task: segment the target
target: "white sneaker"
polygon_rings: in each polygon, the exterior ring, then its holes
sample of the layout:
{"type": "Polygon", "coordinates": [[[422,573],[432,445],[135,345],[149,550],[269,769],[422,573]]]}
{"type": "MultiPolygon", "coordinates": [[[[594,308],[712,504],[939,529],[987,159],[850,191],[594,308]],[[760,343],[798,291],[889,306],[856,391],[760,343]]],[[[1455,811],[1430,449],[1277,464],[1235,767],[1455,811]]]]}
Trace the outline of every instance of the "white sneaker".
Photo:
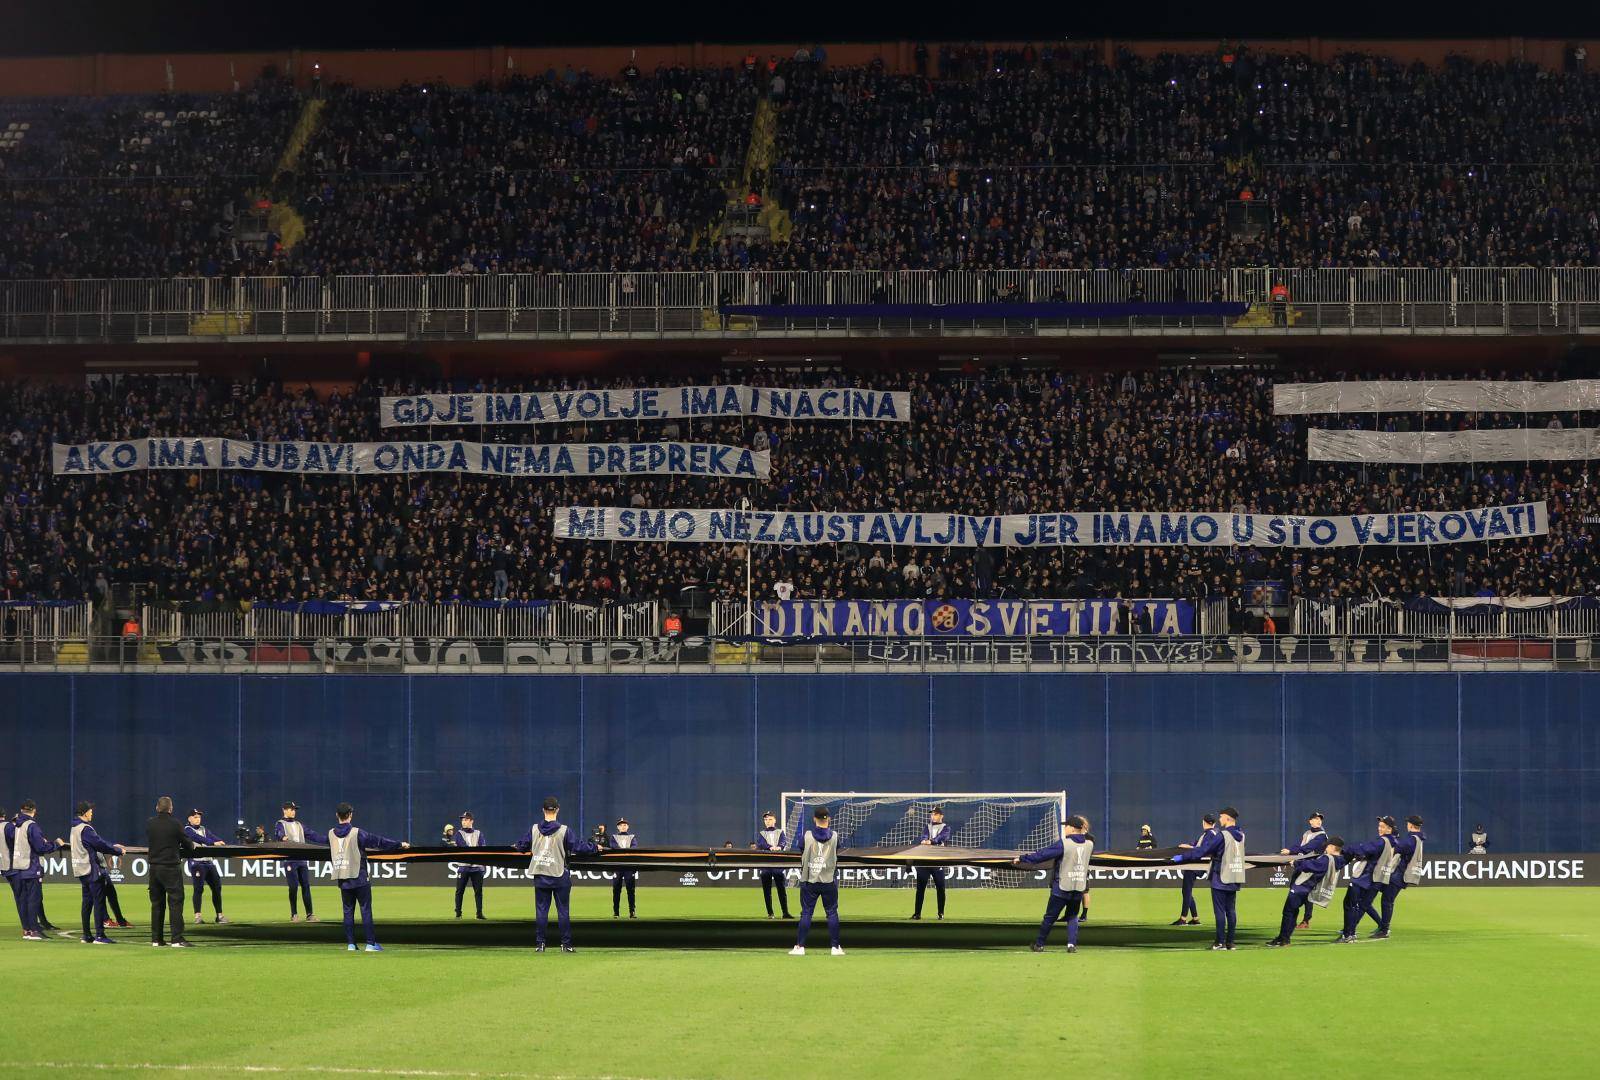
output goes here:
{"type": "Polygon", "coordinates": [[[215,924],[226,924],[229,920],[223,915],[219,913],[215,916],[215,924]]]}
{"type": "Polygon", "coordinates": [[[804,956],[806,952],[805,947],[800,945],[797,945],[790,950],[789,955],[794,956],[804,956]]]}
{"type": "Polygon", "coordinates": [[[300,922],[300,916],[296,913],[292,913],[290,919],[290,923],[300,922]]]}
{"type": "Polygon", "coordinates": [[[318,917],[313,914],[309,914],[305,916],[305,922],[310,923],[314,923],[319,921],[318,917]]]}
{"type": "Polygon", "coordinates": [[[198,925],[203,924],[204,920],[202,914],[196,911],[193,922],[198,925]]]}
{"type": "Polygon", "coordinates": [[[845,955],[842,947],[836,946],[831,947],[831,956],[841,956],[845,955]]]}

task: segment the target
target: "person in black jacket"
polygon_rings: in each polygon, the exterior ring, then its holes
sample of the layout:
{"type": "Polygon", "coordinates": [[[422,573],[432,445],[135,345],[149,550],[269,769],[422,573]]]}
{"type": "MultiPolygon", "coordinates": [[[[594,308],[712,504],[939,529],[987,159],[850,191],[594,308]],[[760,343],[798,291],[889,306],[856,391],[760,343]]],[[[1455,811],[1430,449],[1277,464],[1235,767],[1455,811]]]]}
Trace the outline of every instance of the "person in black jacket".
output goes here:
{"type": "Polygon", "coordinates": [[[151,945],[165,946],[163,922],[170,915],[172,930],[172,947],[189,947],[183,935],[185,886],[182,870],[183,859],[194,852],[195,846],[185,835],[183,829],[172,816],[173,802],[170,796],[161,796],[156,805],[156,816],[147,821],[147,837],[149,868],[149,891],[152,905],[151,926],[151,945]]]}

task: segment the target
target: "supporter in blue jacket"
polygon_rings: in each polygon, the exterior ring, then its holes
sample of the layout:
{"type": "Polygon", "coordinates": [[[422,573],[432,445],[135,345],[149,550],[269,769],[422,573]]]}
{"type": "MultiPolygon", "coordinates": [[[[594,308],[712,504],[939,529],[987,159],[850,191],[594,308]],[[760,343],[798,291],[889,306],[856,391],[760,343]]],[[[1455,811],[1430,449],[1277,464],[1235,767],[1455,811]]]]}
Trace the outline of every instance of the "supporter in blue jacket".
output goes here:
{"type": "Polygon", "coordinates": [[[1207,876],[1211,893],[1216,930],[1213,951],[1223,950],[1232,951],[1235,946],[1237,892],[1245,883],[1244,834],[1237,826],[1237,812],[1230,806],[1219,811],[1219,828],[1196,847],[1173,857],[1175,863],[1197,862],[1206,859],[1210,860],[1207,876]]]}
{"type": "MultiPolygon", "coordinates": [[[[292,922],[299,920],[297,901],[303,899],[306,922],[316,922],[310,886],[311,876],[308,859],[291,859],[283,862],[292,922]]],[[[274,825],[274,837],[278,842],[309,843],[306,827],[297,820],[298,807],[294,801],[285,801],[281,808],[281,817],[274,825]]]]}
{"type": "Polygon", "coordinates": [[[1324,837],[1321,853],[1308,854],[1294,861],[1290,867],[1290,886],[1285,902],[1278,935],[1266,944],[1273,947],[1289,946],[1301,907],[1313,905],[1326,906],[1336,890],[1338,873],[1347,864],[1342,854],[1344,844],[1342,837],[1324,837]]]}
{"type": "Polygon", "coordinates": [[[1062,839],[1040,850],[1020,856],[1017,860],[1018,865],[1052,864],[1051,891],[1037,937],[1030,950],[1043,953],[1050,930],[1064,911],[1067,921],[1067,952],[1076,953],[1080,909],[1084,894],[1087,890],[1094,844],[1087,834],[1088,822],[1080,816],[1074,815],[1066,819],[1062,828],[1062,839]]]}
{"type": "Polygon", "coordinates": [[[1420,880],[1421,860],[1426,840],[1423,830],[1423,818],[1414,814],[1407,817],[1405,831],[1394,836],[1394,848],[1400,859],[1388,882],[1378,886],[1382,898],[1380,912],[1380,928],[1374,937],[1385,938],[1389,936],[1395,904],[1401,891],[1420,880]]]}
{"type": "MultiPolygon", "coordinates": [[[[1171,924],[1176,926],[1187,925],[1199,925],[1198,910],[1194,895],[1195,880],[1203,875],[1203,870],[1185,870],[1181,871],[1181,897],[1180,916],[1171,924]]],[[[1194,843],[1179,845],[1182,849],[1191,850],[1204,845],[1216,830],[1216,815],[1207,812],[1202,818],[1202,831],[1194,843]]]]}
{"type": "MultiPolygon", "coordinates": [[[[60,838],[53,840],[46,837],[34,819],[37,805],[31,800],[25,800],[20,806],[16,818],[6,826],[6,843],[10,852],[11,878],[24,941],[45,941],[41,925],[42,871],[39,856],[59,850],[66,845],[60,838]]],[[[63,932],[63,936],[74,936],[69,932],[63,932]]]]}
{"type": "MultiPolygon", "coordinates": [[[[758,874],[762,889],[768,919],[774,918],[773,893],[776,889],[783,919],[792,918],[787,903],[787,893],[785,883],[785,871],[781,869],[761,869],[758,874]]],[[[770,811],[763,813],[761,828],[757,832],[753,846],[758,850],[784,851],[786,847],[786,836],[777,823],[776,815],[770,811]]]]}
{"type": "Polygon", "coordinates": [[[107,916],[105,897],[105,885],[109,879],[100,855],[123,855],[123,848],[104,841],[92,826],[95,808],[93,803],[81,800],[75,807],[75,818],[71,824],[69,845],[72,869],[81,886],[81,918],[83,942],[93,944],[113,944],[104,932],[107,916]],[[91,934],[91,917],[94,925],[91,934]]]}
{"type": "Polygon", "coordinates": [[[409,849],[409,843],[395,840],[353,826],[353,806],[342,802],[336,808],[337,823],[326,837],[307,828],[307,840],[316,843],[329,843],[333,876],[340,890],[348,951],[357,951],[355,936],[355,910],[359,904],[366,940],[366,952],[383,952],[375,937],[367,855],[368,851],[387,852],[409,849]]]}
{"type": "Polygon", "coordinates": [[[1352,943],[1357,940],[1356,933],[1363,915],[1369,916],[1381,926],[1381,921],[1372,904],[1377,892],[1373,880],[1373,873],[1378,860],[1392,856],[1394,823],[1393,818],[1385,816],[1378,819],[1378,836],[1371,841],[1347,845],[1344,850],[1349,871],[1349,878],[1343,902],[1344,921],[1338,943],[1352,943]]]}
{"type": "MultiPolygon", "coordinates": [[[[927,886],[931,879],[935,887],[938,919],[943,920],[946,903],[946,870],[942,867],[928,867],[918,866],[916,870],[916,890],[913,920],[920,920],[927,886]]],[[[930,819],[923,836],[919,840],[919,845],[944,846],[950,843],[952,829],[944,821],[943,808],[935,807],[930,813],[930,819]]]]}
{"type": "MultiPolygon", "coordinates": [[[[222,895],[220,875],[213,861],[207,857],[188,860],[188,868],[193,884],[193,901],[194,923],[203,924],[202,901],[204,889],[209,884],[214,912],[214,921],[219,924],[228,922],[222,911],[222,895]]],[[[203,823],[203,815],[200,809],[191,809],[184,832],[186,836],[196,847],[223,846],[225,841],[211,832],[203,823]]]]}
{"type": "Polygon", "coordinates": [[[570,919],[571,876],[567,858],[570,854],[592,854],[598,850],[593,842],[577,838],[569,828],[558,821],[559,801],[553,796],[547,796],[542,803],[543,819],[513,846],[532,855],[529,868],[534,876],[536,915],[536,952],[544,952],[550,903],[554,900],[557,910],[562,952],[575,953],[571,938],[570,919]]]}

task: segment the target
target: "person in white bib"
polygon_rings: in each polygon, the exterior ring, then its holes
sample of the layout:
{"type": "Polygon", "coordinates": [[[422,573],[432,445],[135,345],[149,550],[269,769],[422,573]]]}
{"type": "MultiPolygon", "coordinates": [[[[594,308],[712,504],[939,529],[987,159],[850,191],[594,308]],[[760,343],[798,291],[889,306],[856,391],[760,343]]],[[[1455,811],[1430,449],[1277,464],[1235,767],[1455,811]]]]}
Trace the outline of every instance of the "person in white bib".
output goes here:
{"type": "MultiPolygon", "coordinates": [[[[473,888],[477,920],[485,920],[483,905],[483,886],[486,868],[480,864],[461,863],[457,867],[457,876],[455,892],[455,918],[462,918],[465,892],[469,886],[473,888]]],[[[460,827],[452,832],[451,842],[461,848],[482,848],[486,843],[482,831],[476,828],[474,814],[470,811],[464,811],[460,817],[460,827]]]]}
{"type": "Polygon", "coordinates": [[[1095,844],[1087,834],[1088,822],[1082,816],[1074,815],[1067,818],[1062,827],[1062,839],[1043,849],[1017,857],[1016,865],[1023,866],[1051,863],[1053,867],[1050,895],[1037,937],[1031,947],[1032,952],[1044,952],[1049,932],[1058,919],[1065,913],[1067,930],[1067,952],[1076,953],[1081,904],[1089,885],[1090,866],[1095,844]]]}
{"type": "Polygon", "coordinates": [[[542,803],[542,819],[513,847],[529,854],[535,889],[536,938],[534,951],[544,953],[550,904],[556,903],[562,953],[574,953],[570,923],[571,876],[567,859],[572,854],[594,854],[598,849],[592,841],[577,839],[569,828],[558,820],[560,805],[555,796],[547,796],[542,803]]]}
{"type": "MultiPolygon", "coordinates": [[[[303,859],[291,859],[283,863],[288,890],[288,897],[292,922],[299,920],[297,901],[303,899],[306,922],[316,922],[310,888],[311,878],[308,861],[303,859]]],[[[309,842],[304,825],[297,820],[298,807],[294,801],[285,801],[281,808],[281,816],[274,826],[274,838],[280,842],[305,843],[309,842]]]]}
{"type": "Polygon", "coordinates": [[[377,942],[372,913],[372,894],[368,872],[367,852],[390,852],[410,849],[409,842],[394,840],[353,826],[353,807],[346,802],[336,806],[337,824],[325,837],[308,829],[306,834],[314,842],[327,842],[330,849],[332,873],[341,892],[344,925],[348,951],[357,951],[354,913],[359,904],[366,938],[366,952],[381,952],[384,948],[377,942]]]}
{"type": "Polygon", "coordinates": [[[832,956],[843,956],[838,909],[837,858],[839,835],[830,828],[830,816],[826,807],[818,807],[813,814],[814,824],[802,833],[800,888],[800,911],[796,944],[790,954],[803,957],[816,904],[821,900],[826,915],[832,956]]]}
{"type": "MultiPolygon", "coordinates": [[[[619,919],[621,894],[626,890],[630,920],[636,917],[636,896],[637,870],[618,870],[613,874],[612,891],[613,917],[619,919]]],[[[619,817],[613,830],[610,842],[612,849],[626,850],[637,846],[639,836],[631,832],[631,825],[625,817],[619,817]]]]}

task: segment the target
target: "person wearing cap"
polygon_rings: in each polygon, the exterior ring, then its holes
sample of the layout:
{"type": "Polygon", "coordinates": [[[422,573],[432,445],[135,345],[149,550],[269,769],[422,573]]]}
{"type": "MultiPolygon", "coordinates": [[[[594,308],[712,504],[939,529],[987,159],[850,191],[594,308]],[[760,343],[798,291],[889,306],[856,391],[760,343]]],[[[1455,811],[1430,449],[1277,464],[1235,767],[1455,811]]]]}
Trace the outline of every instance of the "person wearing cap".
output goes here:
{"type": "Polygon", "coordinates": [[[1033,952],[1045,952],[1048,933],[1064,912],[1067,926],[1067,952],[1076,953],[1080,910],[1083,897],[1088,888],[1090,865],[1094,848],[1093,840],[1087,835],[1088,823],[1082,816],[1072,815],[1062,824],[1062,839],[1045,848],[1017,857],[1015,865],[1035,865],[1048,862],[1054,864],[1051,879],[1050,895],[1037,937],[1030,947],[1033,952]]]}
{"type": "MultiPolygon", "coordinates": [[[[1284,947],[1290,945],[1301,907],[1312,905],[1326,907],[1336,892],[1339,873],[1347,862],[1341,854],[1344,846],[1343,837],[1324,835],[1320,850],[1309,852],[1291,864],[1289,893],[1285,901],[1278,935],[1266,943],[1270,947],[1284,947]]],[[[1301,923],[1301,928],[1310,925],[1308,919],[1301,923]]]]}
{"type": "Polygon", "coordinates": [[[358,951],[355,935],[355,910],[360,907],[367,952],[383,952],[382,946],[377,942],[372,912],[372,895],[368,869],[367,852],[390,852],[410,849],[409,843],[395,840],[355,827],[353,823],[354,807],[348,803],[340,803],[336,808],[336,824],[326,836],[309,829],[305,830],[309,841],[316,843],[328,843],[330,850],[332,874],[340,891],[348,951],[358,951]]]}
{"type": "Polygon", "coordinates": [[[1377,893],[1374,877],[1378,864],[1393,864],[1399,860],[1393,853],[1394,818],[1381,815],[1377,820],[1378,836],[1372,841],[1346,845],[1344,851],[1349,869],[1348,883],[1343,903],[1343,927],[1337,943],[1352,943],[1357,940],[1356,931],[1364,914],[1381,925],[1381,919],[1372,906],[1377,893]]]}
{"type": "Polygon", "coordinates": [[[838,834],[830,828],[830,815],[826,807],[818,807],[813,813],[813,825],[805,829],[801,836],[800,905],[796,944],[789,954],[803,957],[816,904],[822,902],[827,920],[832,956],[843,956],[839,929],[837,869],[838,834]]]}
{"type": "MultiPolygon", "coordinates": [[[[1170,925],[1178,926],[1187,925],[1199,925],[1198,909],[1194,896],[1195,881],[1202,875],[1204,871],[1187,869],[1180,871],[1182,894],[1179,918],[1170,925]]],[[[1202,816],[1202,830],[1194,844],[1179,844],[1181,850],[1191,850],[1205,844],[1216,830],[1216,815],[1208,812],[1202,816]]]]}
{"type": "Polygon", "coordinates": [[[113,944],[112,940],[105,936],[106,914],[104,887],[107,876],[101,855],[123,855],[123,848],[104,841],[93,827],[94,803],[80,800],[75,807],[75,817],[71,825],[69,845],[72,870],[80,882],[82,941],[87,944],[113,944]],[[94,925],[91,934],[91,918],[94,925]]]}
{"type": "MultiPolygon", "coordinates": [[[[57,851],[66,846],[64,840],[47,838],[35,820],[36,806],[32,800],[24,800],[14,820],[5,826],[5,842],[10,854],[11,879],[24,941],[45,941],[42,916],[42,867],[38,856],[57,851]]],[[[59,931],[64,936],[75,936],[71,932],[59,931]]]]}
{"type": "Polygon", "coordinates": [[[575,837],[570,829],[558,820],[560,805],[555,796],[547,796],[541,805],[542,817],[514,847],[531,855],[529,870],[534,874],[536,924],[535,952],[545,952],[549,910],[552,900],[556,905],[562,953],[576,952],[572,942],[570,924],[571,873],[568,864],[568,855],[591,854],[598,850],[594,842],[575,837]]]}
{"type": "MultiPolygon", "coordinates": [[[[299,920],[297,901],[303,897],[306,922],[316,922],[310,888],[311,877],[308,860],[290,860],[283,863],[288,889],[288,896],[292,922],[299,920]]],[[[304,825],[297,820],[298,806],[293,800],[282,803],[282,813],[274,828],[274,837],[278,842],[307,843],[307,835],[304,825]]]]}
{"type": "Polygon", "coordinates": [[[1237,810],[1226,806],[1218,814],[1219,828],[1194,848],[1179,853],[1171,858],[1174,863],[1196,862],[1209,859],[1208,883],[1211,894],[1216,930],[1212,951],[1233,951],[1235,947],[1237,893],[1246,881],[1244,834],[1237,824],[1237,810]]]}
{"type": "MultiPolygon", "coordinates": [[[[946,897],[946,870],[942,867],[917,866],[916,871],[916,889],[913,920],[920,920],[927,886],[930,880],[935,884],[937,916],[942,921],[945,911],[946,897]]],[[[945,823],[942,807],[934,807],[930,813],[930,819],[919,845],[944,846],[949,844],[952,833],[949,825],[945,823]]]]}
{"type": "MultiPolygon", "coordinates": [[[[222,895],[220,875],[213,861],[207,857],[189,859],[188,868],[192,883],[194,923],[203,924],[202,901],[205,886],[210,887],[215,922],[221,924],[227,921],[222,911],[222,895]]],[[[201,809],[191,809],[184,832],[195,847],[224,846],[225,842],[203,825],[203,815],[201,809]]]]}
{"type": "MultiPolygon", "coordinates": [[[[455,893],[455,918],[462,918],[462,905],[466,888],[470,885],[474,893],[477,920],[485,920],[483,908],[483,886],[486,868],[480,864],[457,864],[457,875],[455,893]]],[[[460,817],[460,827],[452,832],[451,840],[458,848],[479,848],[485,846],[483,835],[475,826],[475,817],[471,811],[463,811],[460,817]]]]}
{"type": "MultiPolygon", "coordinates": [[[[1306,829],[1303,833],[1299,843],[1280,850],[1280,855],[1306,855],[1320,853],[1327,846],[1327,834],[1324,828],[1324,816],[1320,810],[1313,810],[1308,816],[1306,829]]],[[[1308,899],[1305,904],[1301,919],[1298,925],[1299,930],[1309,928],[1313,912],[1313,903],[1308,899]]]]}
{"type": "MultiPolygon", "coordinates": [[[[636,918],[636,902],[635,897],[637,877],[637,872],[633,870],[618,870],[613,874],[612,887],[613,917],[620,918],[620,902],[622,891],[626,889],[630,919],[636,918]]],[[[630,832],[630,824],[626,818],[619,817],[614,828],[610,841],[612,847],[621,850],[633,849],[637,842],[637,835],[630,832]]]]}
{"type": "MultiPolygon", "coordinates": [[[[787,904],[787,895],[784,869],[761,869],[758,874],[762,889],[768,919],[774,919],[773,894],[775,889],[778,898],[783,919],[793,918],[787,904]]],[[[786,849],[787,841],[783,831],[778,825],[775,813],[767,810],[762,816],[761,826],[756,835],[753,847],[758,850],[781,851],[786,849]]]]}
{"type": "Polygon", "coordinates": [[[1380,894],[1379,929],[1371,937],[1382,939],[1389,937],[1395,903],[1401,891],[1420,882],[1426,836],[1423,831],[1423,818],[1414,814],[1407,817],[1404,832],[1395,835],[1392,846],[1398,859],[1386,879],[1380,879],[1381,866],[1374,870],[1374,880],[1380,894]]]}

